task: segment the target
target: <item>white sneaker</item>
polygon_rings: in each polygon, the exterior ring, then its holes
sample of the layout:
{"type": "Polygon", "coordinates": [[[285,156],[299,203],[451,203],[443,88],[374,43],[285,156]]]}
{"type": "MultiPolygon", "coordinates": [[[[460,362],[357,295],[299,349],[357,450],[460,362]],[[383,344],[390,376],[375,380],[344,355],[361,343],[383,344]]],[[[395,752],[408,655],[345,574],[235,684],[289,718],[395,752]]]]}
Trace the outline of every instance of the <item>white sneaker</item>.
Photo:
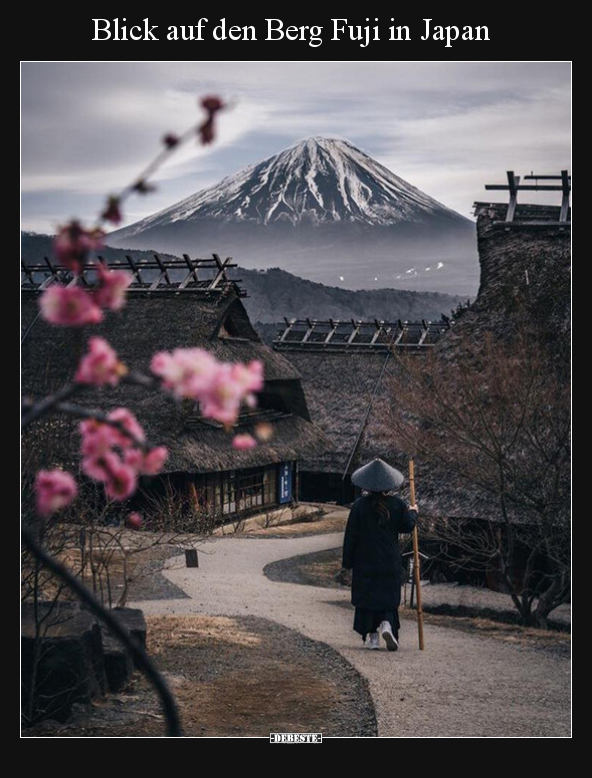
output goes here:
{"type": "Polygon", "coordinates": [[[389,651],[396,651],[398,648],[398,642],[393,633],[391,626],[389,622],[385,620],[380,625],[379,631],[383,638],[389,651]]]}
{"type": "Polygon", "coordinates": [[[369,633],[368,638],[369,638],[366,647],[371,650],[377,650],[380,648],[379,637],[378,631],[373,633],[369,633]]]}

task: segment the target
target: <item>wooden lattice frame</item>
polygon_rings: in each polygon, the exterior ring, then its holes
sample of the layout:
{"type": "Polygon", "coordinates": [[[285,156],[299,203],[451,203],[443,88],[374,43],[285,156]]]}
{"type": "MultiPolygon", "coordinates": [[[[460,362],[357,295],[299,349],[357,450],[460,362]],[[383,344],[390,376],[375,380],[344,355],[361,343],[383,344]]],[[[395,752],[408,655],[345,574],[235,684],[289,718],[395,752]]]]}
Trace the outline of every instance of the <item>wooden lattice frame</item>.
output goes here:
{"type": "MultiPolygon", "coordinates": [[[[128,292],[142,292],[155,293],[172,292],[176,294],[188,292],[216,293],[233,286],[238,296],[245,297],[247,293],[239,287],[240,279],[228,279],[227,270],[238,266],[228,257],[223,261],[216,253],[210,258],[198,258],[192,259],[185,253],[182,259],[163,259],[157,254],[153,254],[153,260],[135,260],[126,254],[126,262],[108,261],[101,257],[97,259],[110,269],[125,269],[132,272],[133,280],[128,292]],[[146,271],[158,271],[156,277],[151,280],[145,278],[146,271]],[[199,277],[206,271],[210,277],[199,277]]],[[[92,287],[96,281],[96,271],[93,265],[84,266],[77,279],[67,267],[44,257],[42,262],[21,261],[21,286],[23,290],[41,291],[55,283],[64,284],[70,286],[77,283],[83,286],[92,287]]]]}

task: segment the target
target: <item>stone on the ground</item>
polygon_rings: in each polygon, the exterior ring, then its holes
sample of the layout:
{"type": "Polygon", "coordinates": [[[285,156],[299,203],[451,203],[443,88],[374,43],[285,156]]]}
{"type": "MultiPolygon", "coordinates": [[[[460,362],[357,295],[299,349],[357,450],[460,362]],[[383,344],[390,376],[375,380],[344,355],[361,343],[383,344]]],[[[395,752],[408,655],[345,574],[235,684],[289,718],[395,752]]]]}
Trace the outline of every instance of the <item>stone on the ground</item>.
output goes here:
{"type": "MultiPolygon", "coordinates": [[[[103,648],[105,660],[105,668],[108,687],[111,692],[119,692],[126,686],[130,679],[134,669],[133,657],[129,651],[118,638],[103,627],[103,648]]],[[[142,647],[146,648],[146,623],[143,613],[140,609],[126,608],[115,608],[111,612],[126,630],[142,647]]]]}
{"type": "Polygon", "coordinates": [[[32,603],[24,603],[22,610],[21,664],[22,670],[22,711],[27,722],[51,717],[62,722],[69,717],[73,703],[88,704],[104,694],[106,686],[101,632],[95,617],[75,604],[67,603],[44,603],[39,603],[36,612],[32,603]]]}

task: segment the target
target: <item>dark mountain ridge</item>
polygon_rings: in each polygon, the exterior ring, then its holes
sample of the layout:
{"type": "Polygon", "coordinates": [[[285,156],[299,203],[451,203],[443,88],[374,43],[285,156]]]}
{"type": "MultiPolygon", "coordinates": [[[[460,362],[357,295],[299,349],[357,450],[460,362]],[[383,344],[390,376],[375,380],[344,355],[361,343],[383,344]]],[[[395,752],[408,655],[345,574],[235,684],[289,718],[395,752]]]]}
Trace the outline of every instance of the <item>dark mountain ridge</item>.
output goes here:
{"type": "MultiPolygon", "coordinates": [[[[252,322],[273,323],[280,321],[284,318],[352,319],[371,320],[375,318],[385,320],[401,320],[439,319],[442,313],[449,314],[464,298],[437,292],[423,292],[395,289],[375,289],[355,291],[326,285],[303,279],[279,268],[254,270],[238,267],[230,270],[230,277],[241,280],[240,286],[246,290],[248,296],[243,300],[252,322]]],[[[22,260],[32,262],[40,262],[45,257],[52,257],[52,236],[24,232],[22,236],[22,260]]],[[[135,250],[131,251],[105,246],[100,253],[106,260],[124,262],[128,254],[138,263],[152,258],[152,252],[135,250]]],[[[173,255],[161,254],[163,258],[173,255]]]]}

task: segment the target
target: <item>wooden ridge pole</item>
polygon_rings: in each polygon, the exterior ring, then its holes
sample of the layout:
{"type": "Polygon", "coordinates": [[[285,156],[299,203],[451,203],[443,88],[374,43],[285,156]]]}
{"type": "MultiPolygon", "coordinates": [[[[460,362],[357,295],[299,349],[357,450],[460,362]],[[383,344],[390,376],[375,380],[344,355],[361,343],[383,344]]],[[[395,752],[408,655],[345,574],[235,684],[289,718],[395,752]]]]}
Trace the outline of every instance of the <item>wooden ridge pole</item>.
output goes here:
{"type": "MultiPolygon", "coordinates": [[[[422,599],[420,581],[420,562],[418,546],[418,534],[417,523],[413,530],[413,536],[414,579],[416,591],[417,605],[417,619],[418,629],[419,649],[424,651],[423,618],[422,599]]],[[[416,505],[415,489],[414,466],[414,459],[409,459],[409,476],[411,504],[416,505]]]]}

